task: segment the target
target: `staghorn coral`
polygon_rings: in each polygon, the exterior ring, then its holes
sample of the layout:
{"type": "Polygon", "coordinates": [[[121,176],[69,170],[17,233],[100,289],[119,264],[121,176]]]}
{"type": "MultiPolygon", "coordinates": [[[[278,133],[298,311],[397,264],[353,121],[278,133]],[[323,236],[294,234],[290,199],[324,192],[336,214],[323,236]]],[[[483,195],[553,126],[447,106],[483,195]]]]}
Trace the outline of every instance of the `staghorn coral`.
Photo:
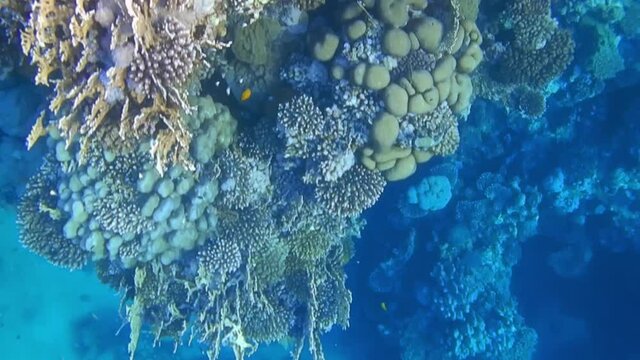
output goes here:
{"type": "Polygon", "coordinates": [[[457,127],[451,127],[445,134],[441,142],[435,145],[431,150],[435,155],[446,156],[453,154],[457,149],[460,143],[460,136],[459,131],[457,127]]]}
{"type": "Polygon", "coordinates": [[[285,157],[295,157],[306,158],[310,156],[314,146],[313,142],[316,142],[323,132],[322,121],[318,120],[323,118],[322,112],[314,103],[312,97],[305,95],[301,95],[279,106],[278,113],[278,124],[279,132],[285,137],[286,143],[285,157]]]}
{"type": "Polygon", "coordinates": [[[62,229],[66,220],[66,216],[57,206],[58,199],[57,188],[58,177],[61,170],[53,160],[46,160],[39,172],[29,181],[24,195],[18,207],[18,224],[20,228],[20,239],[24,246],[56,265],[72,269],[82,268],[88,260],[88,253],[77,243],[64,237],[62,229]]]}
{"type": "Polygon", "coordinates": [[[128,78],[132,83],[132,89],[139,97],[152,98],[160,94],[164,99],[169,98],[173,103],[181,105],[183,109],[189,108],[185,104],[184,95],[177,90],[185,87],[191,75],[195,73],[198,63],[202,63],[204,55],[187,27],[176,19],[166,18],[154,24],[154,31],[157,35],[156,41],[157,45],[144,49],[134,50],[127,74],[128,78]]]}
{"type": "Polygon", "coordinates": [[[352,300],[350,291],[346,289],[345,284],[346,277],[342,271],[337,274],[329,275],[324,277],[316,284],[315,295],[317,306],[315,317],[319,327],[324,331],[329,331],[334,324],[340,325],[345,329],[348,325],[349,313],[351,300],[352,300]]]}
{"type": "Polygon", "coordinates": [[[415,148],[424,151],[431,151],[440,144],[446,141],[449,133],[454,131],[453,129],[458,127],[458,121],[447,104],[443,102],[432,112],[424,114],[411,114],[403,118],[402,122],[400,125],[402,134],[399,141],[402,146],[415,148]]]}
{"type": "Polygon", "coordinates": [[[267,214],[264,209],[248,209],[238,213],[233,212],[223,213],[220,219],[220,223],[218,227],[218,235],[223,242],[237,242],[243,250],[254,250],[256,246],[261,246],[277,236],[273,221],[267,214]]]}
{"type": "MultiPolygon", "coordinates": [[[[96,198],[92,203],[92,209],[90,213],[95,219],[102,230],[123,236],[130,234],[138,235],[153,228],[153,223],[141,215],[141,208],[139,204],[142,200],[134,187],[143,169],[144,162],[149,160],[148,155],[132,153],[115,156],[108,161],[96,154],[90,157],[93,168],[98,172],[103,179],[96,198]]],[[[94,151],[100,146],[94,143],[94,151]]]]}
{"type": "Polygon", "coordinates": [[[557,22],[547,15],[532,15],[534,16],[525,17],[515,23],[513,28],[515,40],[514,46],[526,51],[531,51],[543,48],[553,35],[557,28],[557,22]]]}
{"type": "Polygon", "coordinates": [[[551,4],[551,0],[516,0],[509,3],[507,7],[507,10],[511,15],[516,22],[522,20],[527,17],[531,16],[542,15],[548,14],[550,10],[551,4]]]}
{"type": "Polygon", "coordinates": [[[94,203],[94,209],[92,213],[101,229],[123,236],[127,234],[139,234],[152,228],[152,223],[140,215],[140,208],[136,204],[136,195],[133,189],[120,187],[112,187],[113,190],[103,197],[97,199],[94,203]]]}
{"type": "Polygon", "coordinates": [[[281,280],[285,270],[285,261],[289,252],[288,244],[281,238],[274,236],[267,238],[262,238],[254,239],[250,246],[250,252],[248,262],[250,275],[254,281],[254,288],[261,290],[272,285],[281,280]]]}
{"type": "Polygon", "coordinates": [[[294,262],[299,262],[312,263],[324,257],[333,241],[333,237],[328,233],[324,231],[319,227],[306,226],[296,231],[286,238],[288,243],[289,243],[291,255],[295,257],[294,262]]]}
{"type": "Polygon", "coordinates": [[[340,216],[350,216],[357,215],[374,204],[383,192],[386,182],[380,172],[376,171],[371,171],[360,165],[355,165],[335,182],[321,182],[316,188],[315,193],[315,197],[319,204],[333,214],[340,216]]]}
{"type": "Polygon", "coordinates": [[[400,78],[414,71],[424,70],[431,71],[434,69],[437,58],[423,49],[412,50],[406,57],[404,57],[399,61],[397,66],[391,72],[393,78],[400,78]]]}

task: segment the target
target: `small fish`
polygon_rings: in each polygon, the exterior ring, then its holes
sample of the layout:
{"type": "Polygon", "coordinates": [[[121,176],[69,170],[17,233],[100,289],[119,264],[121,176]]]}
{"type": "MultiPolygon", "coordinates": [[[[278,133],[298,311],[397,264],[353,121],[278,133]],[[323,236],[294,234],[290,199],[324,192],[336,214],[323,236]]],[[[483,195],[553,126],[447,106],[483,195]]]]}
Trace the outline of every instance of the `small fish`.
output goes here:
{"type": "Polygon", "coordinates": [[[386,302],[381,302],[380,304],[380,308],[385,312],[389,311],[388,310],[386,302]]]}
{"type": "Polygon", "coordinates": [[[240,99],[243,103],[244,102],[250,99],[252,94],[252,93],[251,89],[247,88],[241,93],[240,99]]]}

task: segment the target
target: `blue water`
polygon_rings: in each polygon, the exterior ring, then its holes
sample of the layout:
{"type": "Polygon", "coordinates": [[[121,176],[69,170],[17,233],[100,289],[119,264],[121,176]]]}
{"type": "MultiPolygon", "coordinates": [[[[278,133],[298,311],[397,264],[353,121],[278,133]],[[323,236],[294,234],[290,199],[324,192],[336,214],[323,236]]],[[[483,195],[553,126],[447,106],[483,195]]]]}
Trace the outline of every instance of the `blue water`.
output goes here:
{"type": "MultiPolygon", "coordinates": [[[[234,40],[232,47],[191,54],[183,45],[171,49],[181,60],[206,58],[213,72],[196,74],[192,89],[182,81],[173,62],[154,75],[131,112],[150,106],[163,88],[179,84],[166,100],[169,108],[185,110],[176,97],[194,106],[191,115],[166,116],[136,136],[104,129],[120,119],[124,98],[141,89],[147,71],[136,77],[132,61],[145,62],[131,46],[109,48],[109,17],[129,19],[116,2],[100,0],[87,5],[96,12],[99,56],[70,73],[52,72],[51,81],[64,75],[80,84],[96,72],[99,84],[110,91],[108,121],[95,133],[80,132],[66,145],[60,117],[73,111],[68,98],[58,114],[50,110],[55,86],[34,85],[37,68],[20,50],[20,32],[27,28],[31,9],[0,1],[0,249],[0,359],[23,360],[206,359],[215,338],[213,327],[222,323],[220,359],[239,359],[231,345],[244,344],[250,359],[289,359],[302,340],[301,359],[394,359],[587,360],[640,358],[640,122],[640,4],[635,0],[591,1],[500,0],[460,1],[460,9],[443,0],[432,0],[424,9],[417,0],[408,13],[406,1],[332,1],[301,14],[312,2],[273,2],[247,30],[258,28],[257,34],[242,36],[248,17],[229,17],[229,34],[216,40],[234,40]],[[177,134],[176,120],[192,135],[189,162],[177,157],[163,164],[150,149],[166,130],[177,134]],[[421,92],[441,97],[448,80],[452,96],[436,101],[424,117],[408,99],[421,92]],[[28,151],[25,142],[41,113],[48,131],[28,151]],[[109,71],[123,64],[129,71],[123,94],[111,83],[109,71]],[[459,26],[461,46],[452,32],[451,13],[468,19],[459,26]],[[443,80],[435,80],[447,56],[457,61],[443,80]],[[89,164],[80,161],[81,140],[91,141],[89,164]],[[401,176],[400,161],[413,162],[415,169],[401,176]],[[133,141],[133,152],[116,152],[129,141],[133,141]],[[398,13],[383,10],[389,3],[400,4],[398,13]],[[430,78],[421,91],[417,76],[430,78]],[[393,86],[406,98],[390,96],[393,86]],[[195,87],[199,97],[186,96],[195,87]]],[[[166,9],[154,18],[158,35],[168,26],[192,26],[192,14],[166,9]]],[[[89,122],[90,104],[75,115],[89,122]]],[[[185,40],[207,49],[195,35],[185,40]]],[[[57,36],[74,36],[58,28],[57,36]]]]}

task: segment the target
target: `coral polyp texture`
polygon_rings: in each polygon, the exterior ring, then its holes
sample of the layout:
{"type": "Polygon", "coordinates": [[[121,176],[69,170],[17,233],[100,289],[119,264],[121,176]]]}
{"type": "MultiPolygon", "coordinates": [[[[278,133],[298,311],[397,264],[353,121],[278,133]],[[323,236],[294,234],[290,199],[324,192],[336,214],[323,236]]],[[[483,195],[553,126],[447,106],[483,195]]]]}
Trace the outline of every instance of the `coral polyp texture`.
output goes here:
{"type": "Polygon", "coordinates": [[[36,83],[56,87],[49,109],[60,118],[57,124],[68,146],[78,137],[84,150],[92,138],[105,136],[104,132],[113,132],[124,141],[152,138],[154,143],[150,150],[161,173],[171,164],[179,163],[187,167],[193,166],[189,153],[192,137],[180,113],[193,112],[186,99],[190,82],[198,80],[201,72],[207,68],[204,52],[223,47],[228,3],[223,1],[125,1],[105,0],[86,2],[42,0],[33,2],[28,25],[22,33],[22,48],[37,68],[36,83]]]}

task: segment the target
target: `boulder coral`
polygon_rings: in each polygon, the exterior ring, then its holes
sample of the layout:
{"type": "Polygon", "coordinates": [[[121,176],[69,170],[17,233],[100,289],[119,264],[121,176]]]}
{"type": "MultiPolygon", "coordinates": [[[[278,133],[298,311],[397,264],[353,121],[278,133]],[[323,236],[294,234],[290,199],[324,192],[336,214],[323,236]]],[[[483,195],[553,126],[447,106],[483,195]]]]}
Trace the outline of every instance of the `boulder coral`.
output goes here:
{"type": "MultiPolygon", "coordinates": [[[[410,176],[417,168],[417,164],[426,162],[434,155],[451,154],[457,147],[459,135],[456,129],[446,132],[441,145],[438,141],[431,143],[432,149],[425,149],[426,142],[421,142],[421,147],[413,149],[401,146],[414,143],[405,139],[413,130],[405,126],[404,131],[388,131],[383,129],[396,123],[400,126],[406,117],[442,113],[441,107],[446,107],[458,116],[464,117],[468,112],[473,99],[473,87],[470,75],[477,69],[484,56],[481,47],[483,39],[473,19],[463,18],[459,2],[439,1],[434,2],[381,0],[359,5],[347,2],[339,19],[348,27],[352,24],[368,24],[366,33],[357,38],[349,37],[341,54],[348,60],[349,80],[353,86],[364,87],[380,94],[385,112],[374,121],[370,131],[370,144],[360,148],[360,160],[366,168],[381,170],[388,181],[398,181],[410,176]],[[387,26],[380,27],[370,24],[377,21],[387,26]],[[395,123],[389,117],[396,117],[395,123]]],[[[465,4],[465,11],[473,15],[474,4],[465,4]]]]}

